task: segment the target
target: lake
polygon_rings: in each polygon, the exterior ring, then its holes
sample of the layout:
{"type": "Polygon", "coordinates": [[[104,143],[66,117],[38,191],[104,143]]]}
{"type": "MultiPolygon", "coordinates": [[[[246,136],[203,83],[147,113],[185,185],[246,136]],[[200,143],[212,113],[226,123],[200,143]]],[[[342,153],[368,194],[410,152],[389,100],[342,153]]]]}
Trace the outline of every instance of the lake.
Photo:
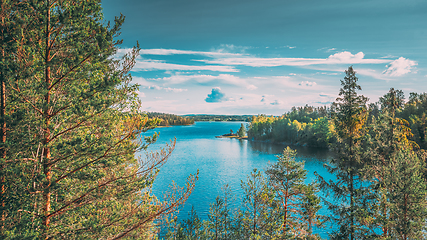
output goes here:
{"type": "MultiPolygon", "coordinates": [[[[206,219],[209,211],[209,204],[214,202],[215,198],[222,193],[221,189],[225,183],[229,185],[236,198],[233,206],[236,207],[240,204],[243,191],[240,186],[240,181],[245,180],[248,174],[255,168],[263,170],[267,167],[268,163],[276,161],[276,155],[281,154],[286,145],[225,138],[215,138],[215,136],[230,133],[230,129],[237,132],[242,122],[197,122],[193,125],[165,127],[148,131],[142,135],[151,135],[155,132],[160,133],[158,141],[149,147],[149,151],[158,150],[172,139],[176,138],[176,147],[166,164],[161,168],[158,176],[154,183],[153,192],[157,197],[161,198],[163,192],[167,190],[169,185],[174,181],[179,185],[183,186],[189,174],[195,174],[199,169],[199,179],[193,192],[180,212],[179,218],[186,218],[193,205],[200,219],[206,219]]],[[[307,172],[307,183],[315,180],[314,170],[328,180],[332,177],[323,166],[332,153],[325,149],[290,146],[298,151],[297,161],[305,161],[305,168],[307,172]]],[[[316,231],[326,238],[328,230],[316,231]]],[[[321,208],[320,214],[328,214],[327,209],[321,208]]]]}

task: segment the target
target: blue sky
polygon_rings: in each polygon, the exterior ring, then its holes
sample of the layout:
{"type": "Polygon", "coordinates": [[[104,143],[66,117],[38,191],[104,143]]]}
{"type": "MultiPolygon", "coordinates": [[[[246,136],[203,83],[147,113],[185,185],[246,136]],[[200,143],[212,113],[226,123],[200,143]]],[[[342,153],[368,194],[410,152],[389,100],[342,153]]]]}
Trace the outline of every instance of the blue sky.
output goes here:
{"type": "Polygon", "coordinates": [[[423,0],[369,0],[348,1],[338,0],[317,1],[309,0],[267,0],[263,1],[247,0],[226,1],[222,0],[107,0],[102,2],[105,19],[111,21],[122,12],[126,17],[121,36],[124,42],[118,55],[125,54],[138,40],[142,49],[132,72],[134,82],[141,85],[139,92],[143,110],[181,114],[199,113],[214,114],[266,114],[281,115],[293,106],[311,105],[316,106],[329,105],[337,96],[345,71],[351,64],[357,73],[363,94],[375,102],[392,87],[403,90],[407,98],[410,92],[426,92],[427,85],[427,1],[423,0]]]}

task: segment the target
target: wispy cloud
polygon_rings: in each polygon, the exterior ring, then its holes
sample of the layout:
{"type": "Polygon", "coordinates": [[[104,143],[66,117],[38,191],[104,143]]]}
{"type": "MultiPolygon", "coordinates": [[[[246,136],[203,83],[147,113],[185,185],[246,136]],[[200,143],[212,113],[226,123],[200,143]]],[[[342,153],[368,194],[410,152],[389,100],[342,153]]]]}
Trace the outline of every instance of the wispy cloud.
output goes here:
{"type": "Polygon", "coordinates": [[[141,49],[140,54],[145,55],[179,55],[177,54],[186,55],[199,55],[211,57],[224,57],[237,56],[241,56],[244,54],[240,53],[232,53],[221,51],[208,51],[210,52],[202,51],[183,50],[169,49],[141,49]]]}
{"type": "Polygon", "coordinates": [[[183,92],[188,90],[189,89],[175,88],[167,87],[163,87],[156,85],[153,85],[146,87],[147,89],[164,90],[167,92],[183,92]]]}
{"type": "Polygon", "coordinates": [[[166,82],[174,84],[184,83],[185,82],[192,81],[200,83],[204,83],[216,81],[221,81],[227,84],[238,85],[246,84],[245,80],[233,75],[229,74],[209,75],[205,74],[201,74],[185,75],[177,73],[168,77],[158,78],[147,78],[146,80],[150,82],[166,82]]]}
{"type": "Polygon", "coordinates": [[[309,86],[310,87],[315,86],[318,84],[316,82],[304,81],[303,81],[298,84],[301,86],[309,86]]]}
{"type": "Polygon", "coordinates": [[[251,90],[255,90],[259,87],[255,87],[257,86],[250,84],[252,85],[248,85],[246,88],[246,89],[251,90]]]}
{"type": "Polygon", "coordinates": [[[284,47],[284,48],[295,49],[297,47],[295,46],[291,46],[287,45],[285,46],[284,47]]]}
{"type": "Polygon", "coordinates": [[[364,53],[362,52],[355,54],[345,51],[331,55],[327,58],[271,58],[249,57],[233,57],[220,59],[208,60],[196,60],[203,62],[211,64],[232,65],[239,65],[255,67],[266,67],[289,66],[301,66],[320,65],[343,64],[374,64],[389,63],[393,60],[381,59],[364,59],[364,53]]]}
{"type": "Polygon", "coordinates": [[[132,71],[141,71],[164,70],[173,70],[186,71],[184,70],[193,71],[199,71],[203,70],[221,72],[239,72],[239,70],[231,66],[225,66],[205,65],[201,66],[189,65],[176,64],[168,63],[162,60],[142,59],[137,59],[134,67],[132,71]]]}
{"type": "Polygon", "coordinates": [[[277,101],[279,100],[274,100],[274,102],[271,102],[270,105],[279,105],[281,104],[277,101]]]}

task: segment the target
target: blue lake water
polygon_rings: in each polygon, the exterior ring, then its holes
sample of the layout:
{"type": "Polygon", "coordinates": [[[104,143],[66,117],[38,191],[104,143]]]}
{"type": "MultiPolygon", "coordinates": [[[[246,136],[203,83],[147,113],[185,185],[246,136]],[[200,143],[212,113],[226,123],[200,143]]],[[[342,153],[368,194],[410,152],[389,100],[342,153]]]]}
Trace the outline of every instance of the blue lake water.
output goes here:
{"type": "MultiPolygon", "coordinates": [[[[235,196],[234,207],[238,207],[241,201],[242,191],[240,184],[241,179],[245,181],[248,174],[255,168],[263,170],[267,167],[268,163],[276,161],[276,155],[281,154],[285,145],[215,137],[230,132],[231,128],[235,133],[240,128],[241,122],[197,122],[193,125],[187,126],[178,126],[159,128],[148,131],[144,135],[151,135],[155,132],[160,133],[158,141],[149,147],[148,151],[155,151],[159,149],[172,139],[176,138],[176,147],[168,161],[161,169],[153,187],[153,193],[160,198],[174,180],[178,185],[183,186],[189,174],[195,174],[199,169],[199,179],[193,192],[179,213],[179,218],[187,218],[192,205],[201,219],[206,219],[209,211],[209,206],[221,192],[221,188],[227,183],[235,196]]],[[[307,183],[315,180],[314,171],[329,180],[331,176],[322,165],[332,156],[328,150],[322,149],[290,146],[298,151],[297,161],[305,161],[305,168],[307,172],[307,183]]],[[[327,237],[328,228],[317,232],[323,237],[327,237]]],[[[320,213],[325,215],[330,213],[326,208],[321,208],[320,213]]]]}

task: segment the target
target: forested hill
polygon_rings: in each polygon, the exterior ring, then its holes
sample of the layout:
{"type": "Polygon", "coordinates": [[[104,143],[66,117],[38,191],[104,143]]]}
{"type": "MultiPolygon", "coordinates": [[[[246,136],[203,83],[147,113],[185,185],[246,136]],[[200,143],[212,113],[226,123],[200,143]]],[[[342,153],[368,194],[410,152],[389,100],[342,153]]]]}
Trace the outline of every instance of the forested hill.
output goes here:
{"type": "Polygon", "coordinates": [[[187,117],[178,116],[178,115],[164,113],[152,112],[148,112],[144,114],[146,114],[148,118],[158,118],[162,121],[158,124],[156,125],[161,126],[180,125],[189,125],[194,124],[194,119],[191,119],[187,117]]]}
{"type": "Polygon", "coordinates": [[[243,121],[248,122],[251,120],[252,116],[253,115],[216,115],[198,114],[193,114],[189,115],[184,115],[184,116],[194,120],[195,121],[243,121]]]}

